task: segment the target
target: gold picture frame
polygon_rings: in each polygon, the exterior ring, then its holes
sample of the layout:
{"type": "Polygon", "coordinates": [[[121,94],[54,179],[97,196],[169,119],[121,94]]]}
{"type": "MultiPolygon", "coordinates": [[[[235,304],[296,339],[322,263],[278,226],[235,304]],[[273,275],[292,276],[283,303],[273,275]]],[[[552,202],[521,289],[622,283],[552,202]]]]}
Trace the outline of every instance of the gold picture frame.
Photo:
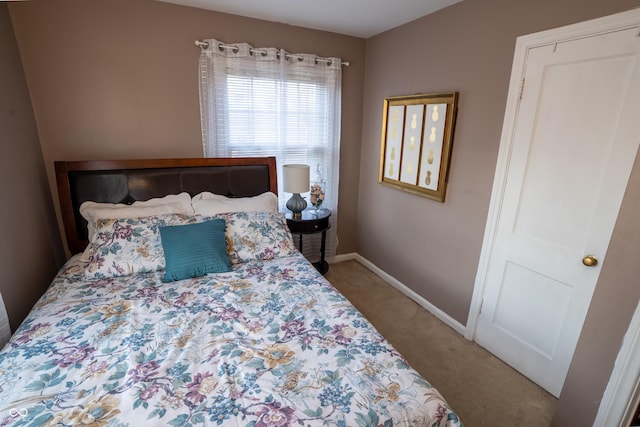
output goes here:
{"type": "Polygon", "coordinates": [[[458,92],[451,93],[423,94],[385,98],[384,102],[379,177],[379,183],[411,193],[442,202],[444,202],[453,140],[453,133],[457,111],[458,92]]]}

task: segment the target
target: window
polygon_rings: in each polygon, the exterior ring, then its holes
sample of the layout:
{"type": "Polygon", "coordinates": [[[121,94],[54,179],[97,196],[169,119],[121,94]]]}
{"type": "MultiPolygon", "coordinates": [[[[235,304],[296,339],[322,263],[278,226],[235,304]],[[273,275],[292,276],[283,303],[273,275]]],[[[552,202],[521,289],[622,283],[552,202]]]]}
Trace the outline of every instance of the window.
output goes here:
{"type": "Polygon", "coordinates": [[[297,81],[280,82],[274,79],[237,76],[229,76],[227,80],[228,125],[229,129],[228,140],[231,155],[245,155],[249,153],[268,155],[276,150],[283,150],[288,154],[302,160],[313,159],[317,161],[322,159],[323,152],[332,148],[327,143],[328,139],[324,125],[326,121],[327,88],[323,85],[313,82],[297,81]]]}
{"type": "MultiPolygon", "coordinates": [[[[292,55],[274,48],[256,49],[247,44],[225,45],[215,40],[205,40],[208,46],[202,49],[200,60],[200,92],[204,155],[210,157],[276,156],[279,173],[279,199],[282,212],[289,195],[282,191],[282,165],[290,163],[309,164],[313,175],[319,165],[326,183],[326,195],[324,206],[332,211],[331,228],[327,236],[327,255],[335,255],[337,222],[341,101],[341,61],[337,58],[320,58],[309,54],[292,55]]],[[[303,245],[314,253],[318,253],[312,241],[303,245]]],[[[308,192],[304,197],[308,200],[308,192]]]]}

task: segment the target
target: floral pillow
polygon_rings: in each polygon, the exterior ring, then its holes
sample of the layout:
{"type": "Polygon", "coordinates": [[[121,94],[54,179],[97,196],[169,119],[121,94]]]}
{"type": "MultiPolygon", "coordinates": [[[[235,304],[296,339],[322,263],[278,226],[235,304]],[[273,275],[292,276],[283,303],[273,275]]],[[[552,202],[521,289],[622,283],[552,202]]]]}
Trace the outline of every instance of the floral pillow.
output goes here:
{"type": "Polygon", "coordinates": [[[196,217],[179,214],[169,214],[136,218],[112,219],[97,219],[96,224],[96,233],[82,256],[88,263],[85,274],[89,278],[100,278],[125,276],[137,273],[151,272],[165,269],[165,258],[160,233],[160,227],[188,224],[197,222],[196,217]]]}
{"type": "Polygon", "coordinates": [[[226,231],[227,253],[232,264],[235,264],[258,260],[268,260],[281,257],[291,256],[297,252],[290,232],[287,226],[284,214],[267,212],[259,212],[238,212],[218,214],[216,217],[225,219],[227,226],[226,231]]]}

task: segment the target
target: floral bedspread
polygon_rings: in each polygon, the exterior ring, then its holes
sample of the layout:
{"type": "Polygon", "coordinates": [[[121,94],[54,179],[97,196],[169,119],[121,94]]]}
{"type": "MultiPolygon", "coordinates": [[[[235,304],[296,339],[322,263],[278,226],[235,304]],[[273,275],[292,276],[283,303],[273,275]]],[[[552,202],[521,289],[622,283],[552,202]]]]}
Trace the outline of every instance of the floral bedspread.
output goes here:
{"type": "Polygon", "coordinates": [[[336,291],[301,255],[237,265],[232,272],[163,284],[160,272],[105,279],[85,280],[84,267],[78,256],[68,261],[43,297],[0,354],[0,426],[46,425],[57,426],[127,426],[158,425],[181,426],[216,425],[249,427],[302,426],[462,426],[461,422],[436,390],[422,378],[343,296],[336,291]]]}

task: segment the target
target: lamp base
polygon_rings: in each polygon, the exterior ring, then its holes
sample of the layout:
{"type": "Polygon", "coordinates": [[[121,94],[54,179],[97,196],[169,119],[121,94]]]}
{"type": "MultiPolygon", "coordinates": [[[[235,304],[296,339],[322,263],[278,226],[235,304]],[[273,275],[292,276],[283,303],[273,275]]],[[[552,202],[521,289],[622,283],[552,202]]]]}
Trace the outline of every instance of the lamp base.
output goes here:
{"type": "Polygon", "coordinates": [[[286,206],[293,214],[294,218],[301,218],[301,213],[307,206],[307,202],[301,197],[299,193],[293,193],[291,198],[287,201],[286,206]]]}

